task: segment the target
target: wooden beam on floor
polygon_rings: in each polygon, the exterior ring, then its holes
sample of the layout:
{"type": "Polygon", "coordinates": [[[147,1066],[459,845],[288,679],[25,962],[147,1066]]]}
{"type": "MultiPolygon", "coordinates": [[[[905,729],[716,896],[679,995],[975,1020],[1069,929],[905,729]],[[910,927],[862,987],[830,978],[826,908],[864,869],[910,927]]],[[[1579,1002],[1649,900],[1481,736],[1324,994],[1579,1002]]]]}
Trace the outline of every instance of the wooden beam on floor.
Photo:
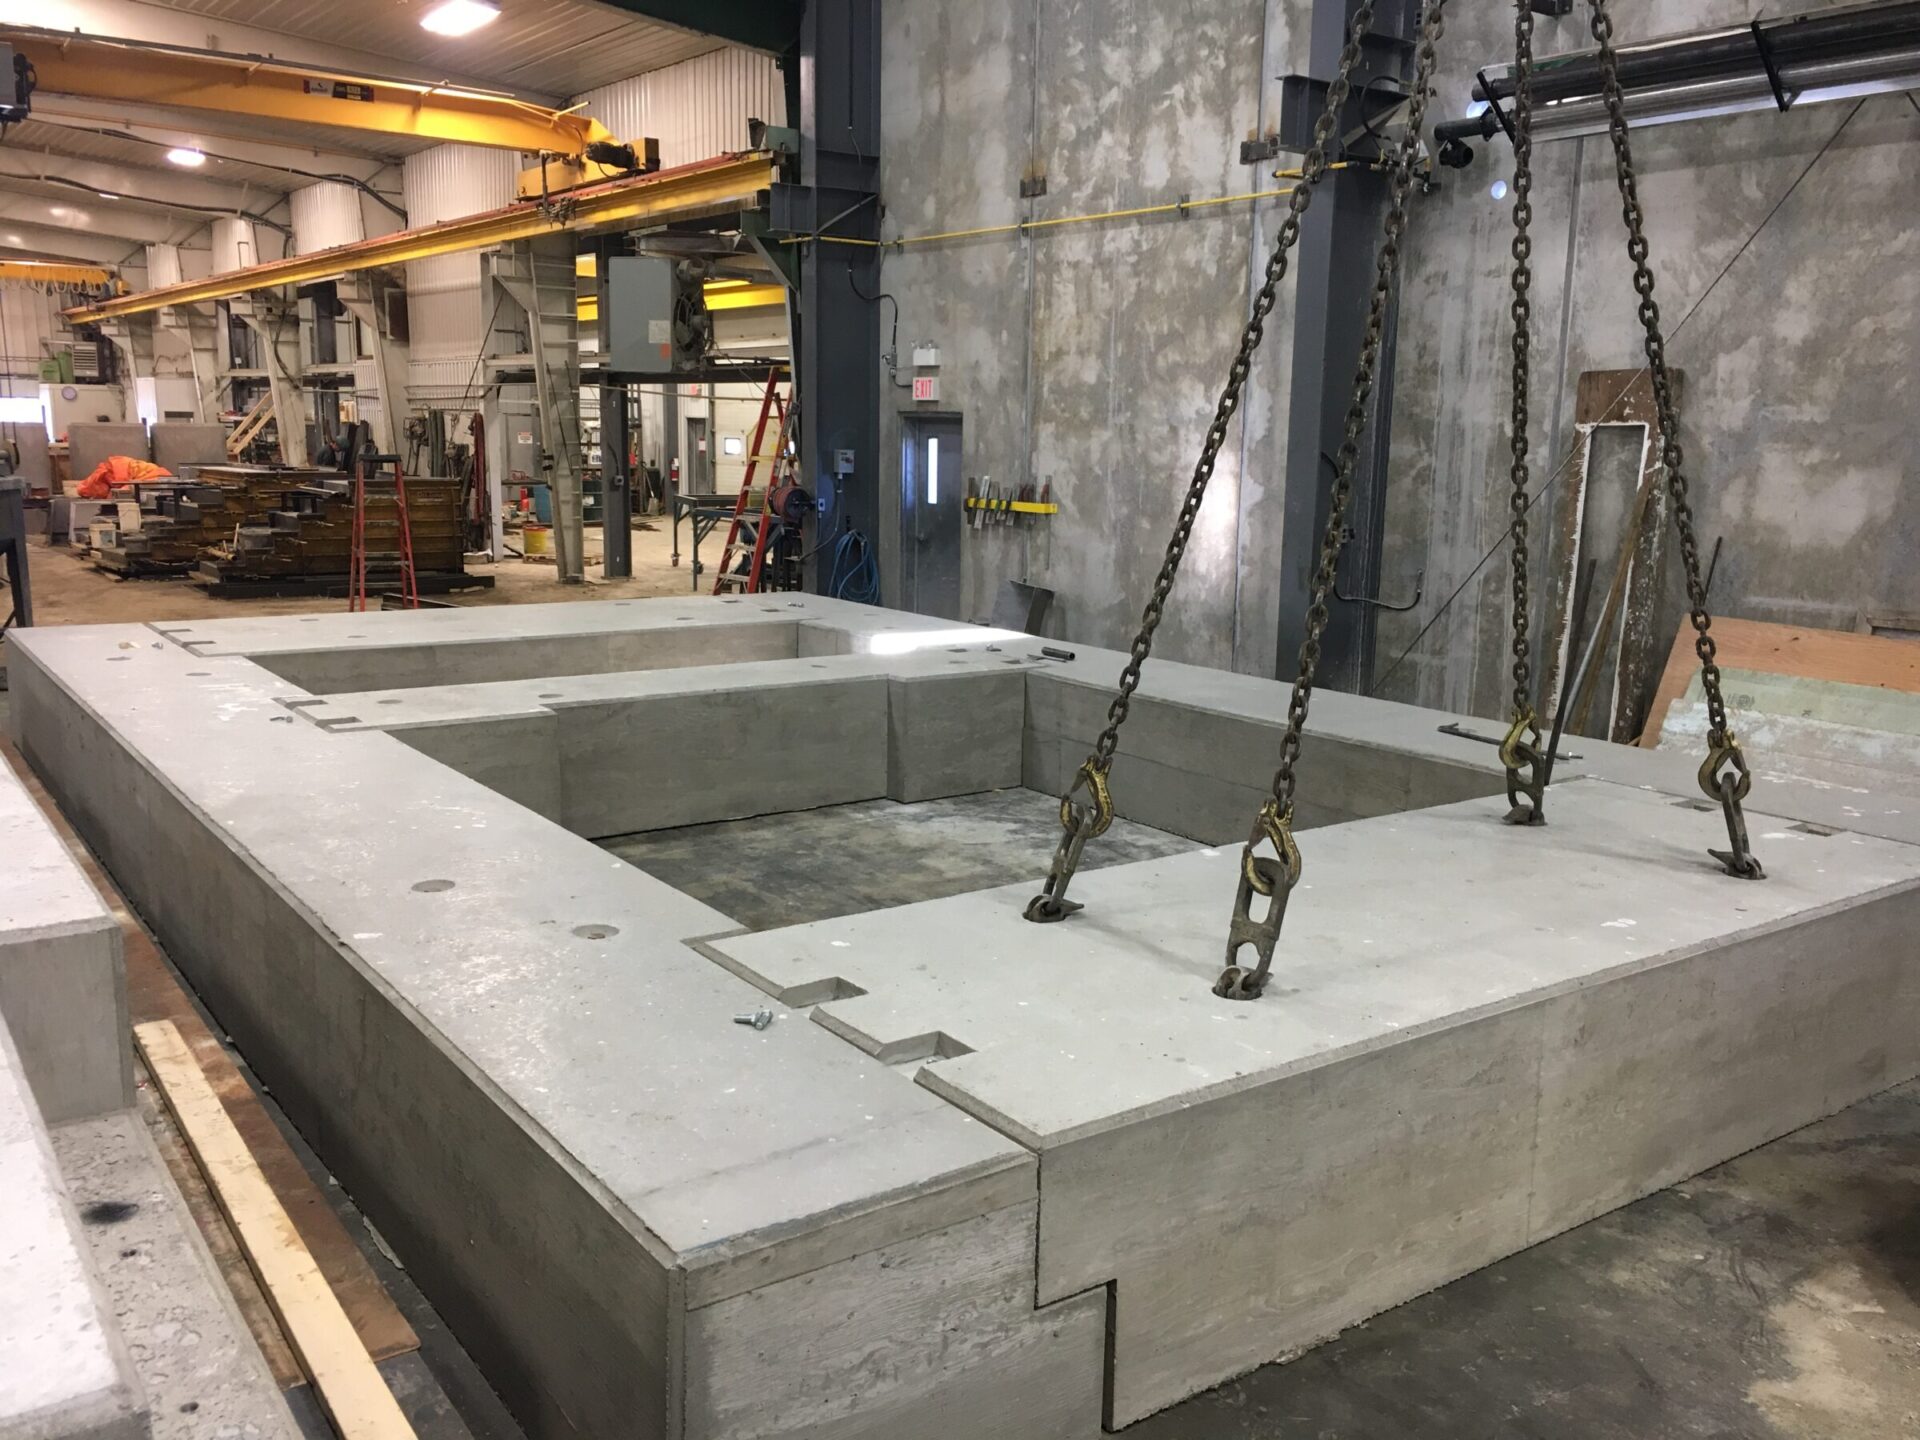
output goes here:
{"type": "MultiPolygon", "coordinates": [[[[120,923],[127,975],[128,1007],[133,1023],[169,1020],[182,1035],[344,1309],[375,1361],[418,1349],[419,1338],[386,1291],[367,1258],[222,1043],[206,1024],[143,924],[11,742],[0,737],[0,751],[120,923]]],[[[198,1219],[216,1221],[202,1230],[276,1379],[286,1388],[305,1380],[246,1264],[209,1207],[210,1200],[189,1157],[155,1137],[198,1219]]]]}
{"type": "Polygon", "coordinates": [[[135,1037],[147,1066],[238,1238],[316,1394],[342,1440],[414,1440],[415,1433],[349,1319],[178,1029],[169,1021],[136,1025],[135,1037]]]}

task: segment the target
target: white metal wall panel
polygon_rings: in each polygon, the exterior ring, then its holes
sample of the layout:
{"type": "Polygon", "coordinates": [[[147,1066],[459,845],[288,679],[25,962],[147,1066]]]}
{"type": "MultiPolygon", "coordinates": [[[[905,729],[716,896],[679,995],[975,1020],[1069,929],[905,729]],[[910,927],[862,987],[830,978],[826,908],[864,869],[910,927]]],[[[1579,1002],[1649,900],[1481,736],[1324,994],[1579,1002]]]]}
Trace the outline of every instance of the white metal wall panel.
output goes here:
{"type": "MultiPolygon", "coordinates": [[[[415,401],[454,398],[466,392],[480,350],[484,324],[480,256],[469,253],[434,257],[407,263],[407,278],[410,334],[409,389],[415,401]]],[[[406,203],[411,227],[429,225],[500,207],[512,201],[521,158],[514,153],[456,145],[440,145],[407,157],[404,168],[406,203]]]]}
{"type": "Polygon", "coordinates": [[[296,253],[305,255],[364,239],[359,191],[340,182],[326,181],[293,190],[289,197],[296,253]]]}
{"type": "Polygon", "coordinates": [[[271,257],[261,251],[254,226],[251,222],[233,217],[221,217],[212,222],[211,241],[213,256],[213,272],[219,274],[251,266],[271,257]]]}
{"type": "Polygon", "coordinates": [[[583,93],[575,100],[622,141],[651,135],[660,141],[663,166],[681,165],[748,148],[747,118],[755,116],[772,124],[786,124],[785,92],[778,66],[771,56],[732,47],[583,93]]]}
{"type": "Polygon", "coordinates": [[[179,247],[171,244],[148,244],[146,248],[148,288],[158,288],[179,282],[183,279],[179,247]]]}

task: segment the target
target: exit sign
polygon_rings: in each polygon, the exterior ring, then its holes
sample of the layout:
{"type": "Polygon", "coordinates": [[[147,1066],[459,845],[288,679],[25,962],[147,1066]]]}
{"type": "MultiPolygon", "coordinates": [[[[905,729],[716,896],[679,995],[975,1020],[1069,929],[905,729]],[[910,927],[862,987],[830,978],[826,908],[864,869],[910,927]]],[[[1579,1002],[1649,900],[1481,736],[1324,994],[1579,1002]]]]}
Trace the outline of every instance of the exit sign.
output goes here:
{"type": "Polygon", "coordinates": [[[912,399],[917,402],[931,402],[939,400],[939,376],[934,376],[914,377],[912,384],[912,399]]]}

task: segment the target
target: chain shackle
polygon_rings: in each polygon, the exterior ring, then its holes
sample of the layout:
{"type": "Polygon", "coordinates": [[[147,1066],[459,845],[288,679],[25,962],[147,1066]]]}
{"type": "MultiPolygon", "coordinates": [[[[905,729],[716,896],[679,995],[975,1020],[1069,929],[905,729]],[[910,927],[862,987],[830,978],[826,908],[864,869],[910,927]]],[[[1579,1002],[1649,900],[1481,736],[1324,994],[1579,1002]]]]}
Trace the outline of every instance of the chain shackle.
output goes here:
{"type": "MultiPolygon", "coordinates": [[[[1208,487],[1225,444],[1268,319],[1302,231],[1302,221],[1330,164],[1328,152],[1372,27],[1375,0],[1360,0],[1349,19],[1347,35],[1336,72],[1329,87],[1264,273],[1179,512],[1103,728],[1081,773],[1097,772],[1103,783],[1116,757],[1119,731],[1126,721],[1208,487]]],[[[1027,919],[1057,921],[1081,907],[1063,899],[1086,843],[1099,830],[1072,843],[1072,832],[1059,844],[1044,891],[1027,906],[1027,919]]]]}
{"type": "Polygon", "coordinates": [[[1751,787],[1751,778],[1730,728],[1722,689],[1699,547],[1689,500],[1673,383],[1668,364],[1637,183],[1607,0],[1590,0],[1590,29],[1594,39],[1627,236],[1650,385],[1654,396],[1662,462],[1684,570],[1685,586],[1708,714],[1708,762],[1702,771],[1702,787],[1722,804],[1728,823],[1731,852],[1710,852],[1739,878],[1763,878],[1761,867],[1746,849],[1744,818],[1739,806],[1751,787]],[[1717,773],[1711,786],[1705,777],[1717,773]],[[1725,769],[1730,757],[1735,769],[1725,769]]]}
{"type": "Polygon", "coordinates": [[[1292,812],[1281,812],[1270,798],[1261,808],[1242,855],[1236,909],[1228,937],[1225,966],[1213,990],[1221,999],[1256,1000],[1265,988],[1288,901],[1301,876],[1304,864],[1292,833],[1292,812]],[[1252,913],[1254,895],[1271,898],[1265,917],[1255,918],[1252,913]],[[1252,969],[1239,963],[1244,948],[1251,945],[1257,958],[1252,969]],[[1272,856],[1257,853],[1262,842],[1272,845],[1272,856]]]}
{"type": "Polygon", "coordinates": [[[1510,809],[1504,819],[1509,825],[1544,825],[1543,802],[1547,779],[1547,756],[1542,733],[1531,706],[1526,706],[1516,716],[1499,746],[1498,754],[1506,773],[1506,786],[1510,809]]]}
{"type": "MultiPolygon", "coordinates": [[[[1399,268],[1400,248],[1435,65],[1435,46],[1443,28],[1444,0],[1427,0],[1421,15],[1414,81],[1408,98],[1407,127],[1388,170],[1389,201],[1362,344],[1329,501],[1327,521],[1312,579],[1305,635],[1270,797],[1262,813],[1291,818],[1296,784],[1295,775],[1328,618],[1327,599],[1333,589],[1353,480],[1370,414],[1369,404],[1399,268]]],[[[1226,998],[1256,998],[1261,991],[1284,914],[1284,890],[1263,922],[1251,918],[1252,897],[1259,892],[1249,879],[1275,863],[1255,860],[1252,849],[1264,832],[1257,826],[1243,857],[1243,873],[1229,932],[1228,966],[1214,992],[1226,998]],[[1252,972],[1236,964],[1239,950],[1252,943],[1262,959],[1252,972]]]]}
{"type": "Polygon", "coordinates": [[[1108,786],[1107,770],[1093,758],[1088,758],[1060,802],[1059,816],[1063,834],[1058,844],[1042,892],[1030,901],[1024,913],[1028,920],[1043,923],[1060,921],[1084,906],[1067,898],[1067,891],[1087,843],[1107,831],[1116,815],[1108,786]],[[1076,803],[1075,797],[1084,789],[1087,793],[1087,804],[1076,803]]]}

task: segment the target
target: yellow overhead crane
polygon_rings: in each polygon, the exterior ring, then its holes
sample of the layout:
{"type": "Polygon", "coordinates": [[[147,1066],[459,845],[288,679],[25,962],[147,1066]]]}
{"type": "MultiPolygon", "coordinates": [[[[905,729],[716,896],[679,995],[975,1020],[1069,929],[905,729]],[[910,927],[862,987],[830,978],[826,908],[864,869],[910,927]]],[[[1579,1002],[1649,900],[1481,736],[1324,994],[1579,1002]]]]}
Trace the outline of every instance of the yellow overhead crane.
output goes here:
{"type": "Polygon", "coordinates": [[[765,153],[721,158],[589,186],[572,194],[563,208],[526,200],[497,210],[212,276],[95,301],[63,312],[72,323],[90,323],[182,305],[225,299],[278,286],[295,286],[438,255],[483,249],[513,241],[561,232],[655,225],[758,208],[779,176],[777,161],[765,153]]]}
{"type": "Polygon", "coordinates": [[[521,176],[522,195],[563,190],[648,167],[649,154],[620,144],[599,122],[575,109],[553,109],[503,93],[344,74],[261,56],[229,54],[20,26],[0,26],[0,39],[31,65],[34,89],[39,92],[229,114],[483,146],[551,157],[545,166],[532,168],[521,176]]]}

